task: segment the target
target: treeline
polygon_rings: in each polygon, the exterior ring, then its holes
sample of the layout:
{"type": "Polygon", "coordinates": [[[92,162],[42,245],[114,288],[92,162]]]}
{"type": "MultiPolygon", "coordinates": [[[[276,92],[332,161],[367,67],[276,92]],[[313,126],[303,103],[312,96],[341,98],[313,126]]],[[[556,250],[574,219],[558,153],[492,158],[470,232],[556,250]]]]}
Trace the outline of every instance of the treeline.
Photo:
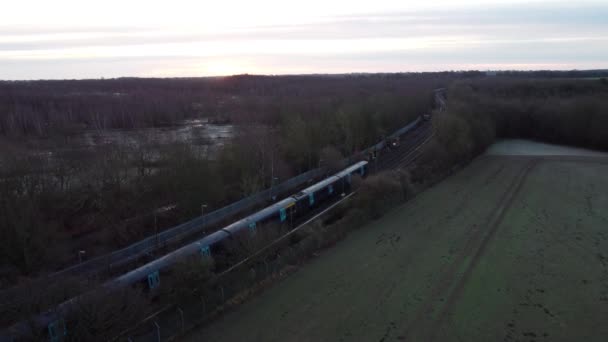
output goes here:
{"type": "MultiPolygon", "coordinates": [[[[99,80],[21,81],[0,81],[0,135],[13,136],[48,136],[79,132],[84,129],[127,129],[139,127],[157,127],[171,125],[189,118],[209,118],[220,121],[278,123],[285,109],[309,113],[320,112],[347,103],[359,103],[360,97],[368,97],[371,93],[380,96],[386,92],[405,91],[403,81],[485,78],[486,73],[478,71],[383,74],[298,76],[256,76],[244,75],[227,77],[158,79],[126,78],[99,80]]],[[[500,77],[515,78],[573,78],[608,77],[608,71],[604,70],[575,71],[503,71],[495,73],[500,77]]]]}
{"type": "Polygon", "coordinates": [[[425,168],[418,169],[417,177],[426,172],[448,170],[455,165],[465,163],[481,153],[498,138],[521,138],[608,151],[608,82],[604,79],[583,80],[547,79],[531,79],[521,80],[505,78],[482,79],[456,82],[449,87],[447,112],[437,114],[434,118],[437,131],[437,139],[430,145],[424,161],[425,168]]]}
{"type": "Polygon", "coordinates": [[[565,70],[563,71],[547,70],[520,71],[516,70],[506,71],[497,71],[494,73],[498,76],[504,77],[521,78],[530,79],[534,78],[539,79],[574,78],[591,78],[608,77],[608,70],[565,70]]]}
{"type": "MultiPolygon", "coordinates": [[[[214,120],[251,123],[278,124],[286,110],[318,115],[347,103],[357,104],[373,95],[381,97],[387,94],[406,93],[412,81],[445,78],[443,74],[395,74],[391,75],[329,76],[252,76],[248,75],[214,78],[151,79],[129,78],[98,80],[20,81],[0,82],[0,135],[13,136],[27,136],[31,135],[48,136],[79,132],[85,129],[103,130],[120,128],[157,127],[171,125],[189,118],[210,118],[214,120]]],[[[448,77],[458,77],[456,73],[448,77]]]]}
{"type": "MultiPolygon", "coordinates": [[[[148,124],[148,104],[138,108],[138,101],[158,103],[169,106],[178,102],[164,101],[182,90],[190,95],[177,96],[191,106],[177,106],[163,112],[169,122],[193,114],[179,109],[193,106],[194,94],[211,106],[208,113],[229,118],[236,130],[236,136],[210,160],[195,147],[182,143],[159,144],[151,137],[142,135],[136,145],[110,144],[83,149],[68,138],[71,133],[57,130],[50,139],[44,139],[47,149],[42,150],[26,135],[41,133],[21,125],[22,138],[4,137],[0,154],[0,241],[4,242],[0,254],[0,281],[4,284],[14,283],[20,277],[33,275],[77,262],[80,250],[86,250],[85,259],[113,250],[200,214],[202,204],[206,204],[208,212],[307,170],[319,166],[331,167],[335,161],[380,140],[383,136],[404,125],[432,107],[432,89],[446,84],[450,80],[434,74],[408,75],[312,76],[272,77],[244,76],[216,79],[72,81],[4,83],[10,94],[21,94],[12,98],[12,108],[22,106],[37,108],[28,113],[44,118],[46,124],[30,126],[52,129],[63,127],[63,122],[87,128],[97,100],[126,107],[132,106],[136,125],[148,124]],[[75,92],[87,95],[82,98],[82,111],[73,109],[75,92]],[[141,94],[123,102],[126,95],[110,95],[114,93],[141,94]],[[53,99],[67,97],[61,106],[53,99]]],[[[110,124],[117,117],[116,127],[123,125],[120,107],[101,106],[110,124]]]]}
{"type": "Polygon", "coordinates": [[[212,112],[210,108],[203,108],[204,104],[213,101],[217,95],[206,91],[207,83],[184,80],[136,79],[111,79],[113,80],[47,81],[30,81],[0,82],[0,134],[8,136],[49,136],[80,132],[85,129],[98,130],[117,128],[128,128],[169,125],[183,119],[196,116],[199,111],[212,112]]]}

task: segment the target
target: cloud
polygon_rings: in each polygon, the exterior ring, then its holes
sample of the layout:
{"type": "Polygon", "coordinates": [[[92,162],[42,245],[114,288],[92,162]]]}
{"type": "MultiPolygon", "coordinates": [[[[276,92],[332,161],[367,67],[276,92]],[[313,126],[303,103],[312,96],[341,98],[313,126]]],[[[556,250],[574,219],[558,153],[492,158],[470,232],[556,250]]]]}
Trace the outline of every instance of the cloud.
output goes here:
{"type": "MultiPolygon", "coordinates": [[[[608,4],[587,1],[575,6],[564,2],[501,3],[483,6],[471,6],[475,1],[466,2],[469,6],[403,9],[388,11],[388,1],[375,12],[363,7],[351,14],[341,14],[337,8],[330,8],[327,15],[306,15],[287,24],[284,20],[255,21],[249,20],[230,28],[222,27],[152,24],[150,20],[133,20],[133,25],[100,25],[96,22],[81,26],[69,23],[37,29],[32,26],[14,25],[0,27],[0,78],[79,77],[138,75],[184,76],[223,72],[253,72],[276,73],[374,71],[436,70],[468,66],[548,65],[583,68],[600,66],[608,51],[608,4]]],[[[272,17],[267,13],[263,18],[272,17]]]]}

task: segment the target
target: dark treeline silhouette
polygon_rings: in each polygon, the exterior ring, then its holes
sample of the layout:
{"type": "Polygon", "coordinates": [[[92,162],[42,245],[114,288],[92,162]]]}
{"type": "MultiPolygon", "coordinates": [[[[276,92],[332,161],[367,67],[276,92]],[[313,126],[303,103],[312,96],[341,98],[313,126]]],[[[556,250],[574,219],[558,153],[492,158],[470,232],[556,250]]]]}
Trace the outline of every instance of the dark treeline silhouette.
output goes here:
{"type": "Polygon", "coordinates": [[[544,79],[553,78],[589,78],[608,77],[608,70],[573,70],[561,71],[547,70],[525,71],[519,71],[514,70],[510,71],[497,71],[496,74],[497,76],[518,78],[546,78],[544,79]]]}
{"type": "Polygon", "coordinates": [[[481,153],[498,138],[521,138],[608,151],[608,82],[605,78],[595,79],[527,79],[503,78],[486,78],[454,82],[449,89],[448,111],[444,113],[438,113],[434,118],[437,129],[437,139],[429,146],[422,165],[415,172],[416,179],[423,178],[425,174],[433,172],[444,172],[456,165],[465,163],[481,153]]]}
{"type": "Polygon", "coordinates": [[[211,102],[216,94],[207,91],[209,84],[203,81],[146,79],[114,79],[110,80],[48,81],[0,82],[0,133],[6,135],[42,135],[63,134],[88,129],[131,128],[146,126],[156,126],[167,125],[188,117],[196,116],[197,111],[210,109],[199,107],[204,103],[211,102]]]}
{"type": "Polygon", "coordinates": [[[604,79],[598,80],[528,80],[524,81],[510,80],[479,80],[472,82],[457,82],[450,90],[450,111],[471,123],[475,144],[486,145],[485,138],[480,137],[483,131],[495,131],[495,135],[500,138],[524,138],[604,150],[608,149],[608,85],[604,79]]]}
{"type": "Polygon", "coordinates": [[[83,129],[101,129],[169,126],[184,119],[202,117],[239,122],[277,124],[285,110],[298,110],[311,115],[320,114],[346,103],[358,103],[361,98],[406,92],[414,80],[445,77],[439,74],[344,75],[340,76],[285,76],[279,77],[242,75],[229,77],[164,79],[125,78],[102,80],[20,81],[0,81],[0,134],[12,136],[25,135],[47,135],[77,132],[83,129]]]}
{"type": "MultiPolygon", "coordinates": [[[[243,75],[230,77],[161,79],[125,78],[102,80],[20,81],[0,81],[0,134],[9,136],[66,134],[88,129],[101,129],[169,126],[184,119],[203,117],[218,120],[233,120],[250,123],[254,122],[277,123],[286,105],[301,110],[323,111],[324,106],[334,106],[338,103],[358,102],[359,96],[368,96],[370,91],[379,96],[384,92],[394,92],[404,80],[438,78],[481,78],[487,73],[476,71],[462,72],[350,75],[304,76],[285,76],[279,77],[243,75]]],[[[499,77],[526,78],[535,77],[562,78],[608,77],[608,70],[576,71],[497,71],[499,77]]]]}

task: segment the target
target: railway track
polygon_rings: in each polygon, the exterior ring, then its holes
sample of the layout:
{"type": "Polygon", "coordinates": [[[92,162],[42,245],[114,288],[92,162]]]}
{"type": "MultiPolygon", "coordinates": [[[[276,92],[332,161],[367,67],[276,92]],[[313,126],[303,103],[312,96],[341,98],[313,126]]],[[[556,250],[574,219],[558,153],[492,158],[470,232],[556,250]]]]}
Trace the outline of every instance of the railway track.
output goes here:
{"type": "Polygon", "coordinates": [[[420,155],[421,151],[419,147],[427,141],[433,134],[431,122],[425,120],[418,128],[406,136],[398,148],[379,156],[373,164],[378,163],[372,167],[375,172],[380,172],[393,169],[394,170],[404,168],[408,166],[420,155]]]}
{"type": "MultiPolygon", "coordinates": [[[[399,147],[387,153],[381,155],[376,162],[377,164],[373,171],[379,172],[392,169],[397,170],[406,168],[412,164],[422,153],[422,146],[432,139],[435,133],[431,120],[423,120],[415,130],[404,135],[399,147]]],[[[438,113],[444,112],[446,108],[445,93],[445,88],[440,88],[435,91],[435,101],[438,113]]]]}

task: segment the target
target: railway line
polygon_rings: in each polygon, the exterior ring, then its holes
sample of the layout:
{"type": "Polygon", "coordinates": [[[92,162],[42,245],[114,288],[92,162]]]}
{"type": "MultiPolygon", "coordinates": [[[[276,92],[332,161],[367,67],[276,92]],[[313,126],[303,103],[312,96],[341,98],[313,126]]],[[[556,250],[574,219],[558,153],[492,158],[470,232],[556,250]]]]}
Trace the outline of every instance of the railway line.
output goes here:
{"type": "MultiPolygon", "coordinates": [[[[432,139],[435,133],[433,125],[430,117],[420,122],[417,128],[408,134],[402,136],[403,140],[399,142],[399,146],[395,148],[386,154],[382,154],[377,160],[373,162],[371,167],[374,171],[379,172],[394,169],[392,170],[405,169],[410,165],[419,157],[422,152],[422,146],[432,139]]],[[[441,88],[434,91],[434,96],[437,109],[436,113],[441,113],[445,111],[446,106],[445,97],[445,89],[441,88]]]]}
{"type": "Polygon", "coordinates": [[[413,162],[420,153],[421,149],[418,148],[432,136],[432,124],[428,121],[423,121],[417,129],[410,134],[404,137],[404,141],[401,142],[397,148],[378,158],[376,169],[377,172],[394,169],[393,170],[406,168],[408,166],[413,162]]]}

